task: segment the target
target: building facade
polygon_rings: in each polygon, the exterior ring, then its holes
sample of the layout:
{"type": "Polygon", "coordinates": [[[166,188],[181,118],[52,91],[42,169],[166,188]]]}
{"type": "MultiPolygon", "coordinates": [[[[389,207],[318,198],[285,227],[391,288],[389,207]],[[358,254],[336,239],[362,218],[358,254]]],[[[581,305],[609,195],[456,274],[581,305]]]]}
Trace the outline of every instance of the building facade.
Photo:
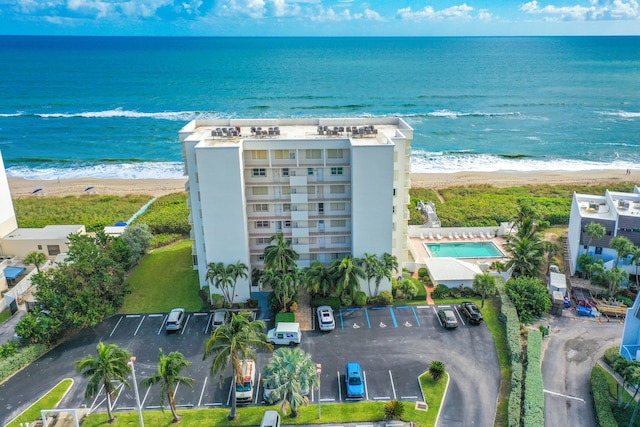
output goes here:
{"type": "Polygon", "coordinates": [[[18,227],[7,178],[1,151],[0,152],[0,239],[16,229],[18,227]]]}
{"type": "MultiPolygon", "coordinates": [[[[615,237],[627,237],[635,246],[640,246],[640,190],[636,185],[632,193],[614,192],[606,191],[604,196],[586,195],[574,193],[572,202],[568,233],[568,245],[571,275],[575,274],[577,267],[577,260],[580,255],[587,254],[593,258],[603,260],[605,269],[613,268],[617,254],[615,250],[609,247],[611,240],[615,237]],[[591,241],[584,228],[591,223],[597,223],[602,225],[606,231],[604,237],[591,241]]],[[[619,267],[635,275],[634,269],[628,259],[621,259],[619,267]]]]}
{"type": "MultiPolygon", "coordinates": [[[[400,118],[278,119],[194,120],[179,131],[183,151],[192,230],[194,268],[198,269],[201,287],[210,286],[211,293],[221,293],[206,281],[207,265],[212,262],[230,264],[242,261],[251,269],[263,267],[262,255],[272,236],[280,232],[291,241],[293,249],[301,255],[297,266],[304,268],[316,260],[326,264],[346,256],[363,257],[364,253],[375,254],[392,253],[400,264],[408,258],[408,238],[407,233],[410,178],[410,154],[413,129],[400,118]]],[[[238,282],[233,301],[246,301],[250,296],[250,277],[238,282]]],[[[390,289],[390,283],[383,283],[379,290],[390,289]]]]}

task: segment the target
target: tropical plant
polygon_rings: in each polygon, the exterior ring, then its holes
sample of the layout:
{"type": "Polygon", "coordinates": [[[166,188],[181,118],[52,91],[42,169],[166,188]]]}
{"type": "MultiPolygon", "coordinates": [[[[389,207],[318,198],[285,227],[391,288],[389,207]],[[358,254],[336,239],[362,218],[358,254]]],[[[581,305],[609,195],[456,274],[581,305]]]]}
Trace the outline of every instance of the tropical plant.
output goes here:
{"type": "MultiPolygon", "coordinates": [[[[633,360],[626,368],[623,372],[622,376],[627,385],[634,389],[634,394],[624,407],[626,409],[630,406],[631,402],[635,402],[635,399],[640,389],[640,362],[633,360]]],[[[630,425],[634,425],[631,422],[630,425]]]]}
{"type": "Polygon", "coordinates": [[[438,381],[443,377],[446,371],[445,370],[445,365],[444,363],[440,361],[435,360],[431,362],[431,363],[428,370],[429,374],[431,375],[433,380],[437,382],[438,381]]]}
{"type": "Polygon", "coordinates": [[[277,270],[279,271],[286,272],[292,269],[296,266],[296,262],[299,258],[299,254],[295,250],[291,248],[291,241],[285,238],[282,233],[278,233],[270,238],[270,244],[264,250],[264,263],[265,269],[277,270]]]}
{"type": "Polygon", "coordinates": [[[127,246],[129,250],[129,257],[128,262],[129,266],[135,265],[147,252],[150,247],[153,236],[150,231],[148,225],[143,223],[137,224],[138,223],[127,226],[122,236],[122,240],[127,246]]]}
{"type": "Polygon", "coordinates": [[[495,277],[485,273],[486,274],[475,275],[473,282],[473,290],[481,295],[481,307],[485,307],[484,306],[486,295],[495,292],[496,288],[496,282],[495,277]]]}
{"type": "Polygon", "coordinates": [[[274,306],[275,311],[285,310],[287,309],[294,296],[296,295],[299,284],[299,279],[301,275],[298,268],[296,266],[293,270],[287,271],[274,270],[268,269],[264,271],[263,278],[263,282],[271,286],[275,300],[278,304],[274,306]]]}
{"type": "Polygon", "coordinates": [[[176,412],[175,391],[179,383],[186,385],[193,388],[194,379],[180,375],[181,370],[190,366],[192,364],[179,352],[172,352],[167,355],[163,353],[162,349],[159,350],[157,371],[152,376],[145,379],[141,382],[142,386],[148,388],[156,384],[160,384],[160,403],[164,411],[164,401],[166,395],[172,414],[174,423],[180,422],[180,418],[176,412]]]}
{"type": "Polygon", "coordinates": [[[385,275],[382,271],[382,264],[380,260],[377,255],[365,253],[363,258],[361,259],[361,263],[360,267],[364,270],[369,290],[369,296],[377,296],[372,292],[371,285],[371,280],[378,277],[382,278],[385,275]]]}
{"type": "Polygon", "coordinates": [[[346,294],[353,298],[358,290],[360,290],[360,279],[366,279],[366,273],[359,265],[359,261],[348,256],[341,260],[335,260],[330,266],[330,268],[336,281],[336,291],[338,295],[346,294]]]}
{"type": "Polygon", "coordinates": [[[553,242],[547,241],[543,241],[542,246],[543,251],[545,255],[546,261],[546,274],[549,275],[550,268],[552,264],[553,259],[559,252],[559,246],[553,242]]]}
{"type": "Polygon", "coordinates": [[[515,237],[510,242],[505,245],[506,250],[510,253],[511,257],[506,264],[507,269],[513,268],[513,277],[525,276],[529,276],[533,277],[537,275],[539,269],[543,259],[543,251],[541,242],[536,235],[527,237],[515,237]]]}
{"type": "Polygon", "coordinates": [[[634,246],[632,253],[630,254],[631,256],[631,261],[634,266],[635,264],[635,273],[636,287],[639,287],[640,285],[639,281],[638,268],[640,264],[640,246],[636,246],[635,248],[634,246]]]}
{"type": "Polygon", "coordinates": [[[525,323],[529,323],[535,318],[540,316],[551,308],[551,303],[546,286],[542,284],[541,280],[533,277],[521,276],[521,277],[510,279],[506,284],[505,288],[517,311],[521,322],[525,323]]]}
{"type": "Polygon", "coordinates": [[[207,271],[205,277],[215,288],[221,290],[226,304],[229,306],[232,304],[232,298],[230,292],[230,288],[233,284],[233,277],[230,270],[222,262],[214,263],[212,262],[207,265],[207,271]]]}
{"type": "Polygon", "coordinates": [[[230,264],[226,267],[228,275],[232,278],[232,285],[230,295],[230,303],[233,304],[235,296],[235,291],[238,279],[244,279],[248,278],[248,269],[250,268],[239,260],[234,264],[230,264]]]}
{"type": "MultiPolygon", "coordinates": [[[[206,342],[203,359],[213,358],[210,372],[212,376],[218,375],[221,388],[224,380],[223,373],[231,363],[233,371],[233,383],[242,383],[242,360],[255,359],[254,350],[261,349],[272,351],[272,346],[266,341],[267,337],[263,332],[266,326],[263,320],[251,320],[252,313],[242,312],[238,314],[232,314],[231,323],[216,328],[206,342]]],[[[235,387],[231,387],[232,391],[231,402],[231,410],[228,416],[229,420],[237,419],[235,387]]]]}
{"type": "Polygon", "coordinates": [[[582,254],[578,256],[577,261],[577,266],[580,271],[584,274],[584,278],[589,279],[590,277],[590,273],[589,271],[590,267],[594,262],[593,258],[590,256],[586,254],[582,254]]]}
{"type": "Polygon", "coordinates": [[[112,401],[118,393],[118,387],[114,385],[114,381],[122,384],[127,387],[130,387],[127,381],[127,377],[131,370],[128,364],[130,359],[130,354],[125,350],[120,348],[114,344],[106,344],[99,342],[96,349],[98,357],[88,356],[76,362],[76,369],[84,378],[88,378],[88,381],[85,392],[85,398],[90,399],[94,397],[99,393],[101,386],[104,387],[107,399],[107,411],[110,423],[115,419],[112,413],[112,401]]]}
{"type": "Polygon", "coordinates": [[[592,240],[598,240],[604,237],[606,233],[606,228],[598,223],[592,222],[586,226],[584,230],[587,235],[589,239],[587,243],[587,252],[588,254],[588,249],[591,244],[592,240]]]}
{"type": "Polygon", "coordinates": [[[34,251],[29,253],[24,257],[23,262],[26,265],[34,265],[38,273],[40,273],[40,268],[47,260],[47,256],[42,252],[38,251],[34,251]]]}
{"type": "Polygon", "coordinates": [[[334,284],[331,272],[327,267],[318,261],[313,261],[311,265],[303,270],[303,283],[307,291],[315,295],[319,294],[323,297],[327,297],[334,289],[334,284]]]}
{"type": "Polygon", "coordinates": [[[615,265],[616,269],[619,265],[619,260],[625,257],[633,252],[634,246],[632,242],[625,237],[621,236],[620,237],[616,237],[612,239],[609,246],[617,252],[616,260],[615,265]]]}
{"type": "Polygon", "coordinates": [[[604,280],[608,287],[608,292],[610,296],[613,296],[621,284],[627,280],[629,276],[628,272],[620,269],[616,267],[611,269],[604,272],[604,280]]]}
{"type": "Polygon", "coordinates": [[[405,406],[403,402],[395,399],[390,401],[386,402],[383,409],[386,420],[398,420],[402,419],[402,417],[405,411],[405,406]]]}
{"type": "MultiPolygon", "coordinates": [[[[383,278],[387,278],[390,282],[393,274],[398,272],[399,264],[396,256],[392,255],[388,253],[383,253],[381,261],[382,265],[383,278]]],[[[376,284],[375,294],[377,297],[379,290],[379,286],[382,281],[377,279],[376,284]]],[[[426,277],[428,278],[428,272],[426,277]]]]}
{"type": "Polygon", "coordinates": [[[291,418],[297,418],[299,415],[299,408],[304,405],[308,404],[308,398],[302,394],[308,392],[313,388],[318,387],[319,379],[316,370],[316,365],[311,359],[311,357],[300,348],[280,348],[274,352],[272,361],[263,369],[263,377],[264,384],[269,386],[270,390],[269,400],[280,402],[283,413],[289,408],[291,418]]]}

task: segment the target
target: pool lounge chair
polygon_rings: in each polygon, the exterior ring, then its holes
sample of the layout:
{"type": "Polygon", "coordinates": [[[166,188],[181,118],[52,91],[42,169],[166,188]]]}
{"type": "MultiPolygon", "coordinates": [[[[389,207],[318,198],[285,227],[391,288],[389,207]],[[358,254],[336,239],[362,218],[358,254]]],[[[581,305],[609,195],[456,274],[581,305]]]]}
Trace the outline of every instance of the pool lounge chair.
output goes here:
{"type": "Polygon", "coordinates": [[[484,232],[481,231],[480,234],[480,238],[484,240],[485,239],[485,235],[484,232]]]}
{"type": "Polygon", "coordinates": [[[454,234],[455,239],[459,239],[460,237],[458,233],[456,231],[454,234]]]}
{"type": "Polygon", "coordinates": [[[476,237],[471,231],[469,234],[469,238],[472,239],[476,237]]]}
{"type": "Polygon", "coordinates": [[[466,232],[463,232],[462,234],[462,238],[467,239],[467,235],[466,232]]]}
{"type": "Polygon", "coordinates": [[[448,237],[449,239],[453,239],[453,236],[451,232],[449,232],[448,237]]]}
{"type": "Polygon", "coordinates": [[[423,233],[420,233],[420,236],[419,236],[422,241],[423,239],[424,241],[425,237],[423,233]]]}
{"type": "Polygon", "coordinates": [[[444,237],[442,235],[438,233],[437,235],[436,233],[436,237],[439,241],[440,240],[444,237]]]}
{"type": "Polygon", "coordinates": [[[433,240],[433,234],[430,232],[429,231],[428,238],[431,240],[433,240]]]}

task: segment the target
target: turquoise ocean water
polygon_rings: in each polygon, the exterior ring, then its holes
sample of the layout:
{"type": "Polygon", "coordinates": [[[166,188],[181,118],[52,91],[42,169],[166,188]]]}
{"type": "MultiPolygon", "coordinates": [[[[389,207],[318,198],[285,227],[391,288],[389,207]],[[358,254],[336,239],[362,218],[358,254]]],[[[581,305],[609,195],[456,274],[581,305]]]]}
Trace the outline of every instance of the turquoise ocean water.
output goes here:
{"type": "Polygon", "coordinates": [[[400,116],[416,129],[412,154],[412,172],[436,172],[514,170],[571,170],[640,168],[640,37],[447,38],[133,38],[0,36],[0,149],[10,176],[37,179],[84,177],[154,178],[182,176],[181,149],[176,132],[194,118],[361,117],[400,116]]]}

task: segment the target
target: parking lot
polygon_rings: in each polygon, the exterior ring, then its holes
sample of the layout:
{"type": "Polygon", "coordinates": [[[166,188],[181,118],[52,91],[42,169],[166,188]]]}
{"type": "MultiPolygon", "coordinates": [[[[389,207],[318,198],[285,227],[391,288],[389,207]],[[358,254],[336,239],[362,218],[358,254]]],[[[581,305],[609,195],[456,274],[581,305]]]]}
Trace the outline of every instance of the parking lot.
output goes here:
{"type": "MultiPolygon", "coordinates": [[[[320,389],[311,391],[309,398],[312,403],[347,403],[343,371],[345,363],[353,361],[361,365],[365,382],[365,398],[357,400],[378,401],[397,399],[411,402],[423,400],[417,377],[426,370],[433,359],[443,361],[451,377],[451,383],[441,418],[441,425],[488,425],[492,423],[499,385],[499,369],[491,335],[484,325],[472,326],[467,324],[454,306],[459,328],[446,331],[441,325],[434,306],[399,306],[395,307],[346,309],[335,312],[336,330],[328,332],[304,331],[300,347],[322,366],[320,389]]],[[[159,348],[166,354],[178,350],[193,364],[182,373],[195,379],[194,388],[179,385],[175,396],[179,409],[229,406],[231,393],[231,369],[223,373],[223,383],[209,374],[211,360],[202,360],[204,343],[210,332],[210,313],[188,313],[182,330],[169,334],[165,334],[166,313],[141,315],[118,315],[104,321],[92,329],[85,329],[0,386],[0,407],[8,409],[0,414],[0,424],[4,424],[19,412],[22,407],[63,378],[72,377],[77,381],[62,403],[62,407],[80,407],[85,405],[94,412],[106,412],[106,399],[103,390],[96,399],[84,400],[86,381],[75,372],[74,362],[87,355],[94,355],[97,342],[113,343],[126,349],[137,358],[135,366],[138,383],[155,372],[159,348]]],[[[150,389],[140,388],[140,399],[145,410],[161,409],[159,385],[150,389]]],[[[134,390],[124,388],[114,403],[114,411],[129,411],[135,408],[134,390]]],[[[269,353],[258,353],[258,392],[254,396],[253,404],[262,404],[261,370],[270,360],[269,353]]]]}

